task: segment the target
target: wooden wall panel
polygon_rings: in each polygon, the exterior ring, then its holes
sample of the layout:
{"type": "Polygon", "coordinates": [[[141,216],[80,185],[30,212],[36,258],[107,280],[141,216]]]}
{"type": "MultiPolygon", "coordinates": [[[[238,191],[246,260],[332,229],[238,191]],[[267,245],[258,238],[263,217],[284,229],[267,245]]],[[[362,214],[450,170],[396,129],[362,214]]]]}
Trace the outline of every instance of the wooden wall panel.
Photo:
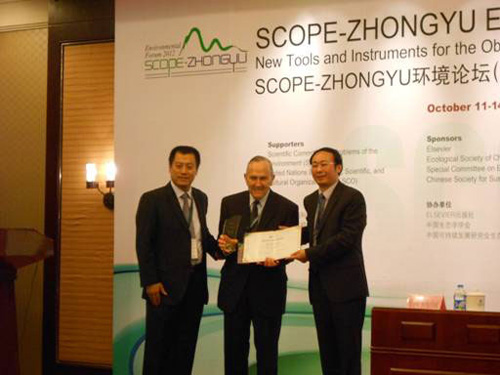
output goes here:
{"type": "Polygon", "coordinates": [[[103,206],[101,193],[94,189],[85,189],[85,164],[92,161],[98,165],[101,189],[105,190],[104,163],[113,160],[113,121],[114,43],[97,43],[95,44],[66,45],[63,52],[62,103],[62,163],[60,273],[59,285],[60,291],[58,331],[58,361],[107,366],[112,364],[112,305],[113,291],[112,287],[113,257],[113,212],[103,206]]]}

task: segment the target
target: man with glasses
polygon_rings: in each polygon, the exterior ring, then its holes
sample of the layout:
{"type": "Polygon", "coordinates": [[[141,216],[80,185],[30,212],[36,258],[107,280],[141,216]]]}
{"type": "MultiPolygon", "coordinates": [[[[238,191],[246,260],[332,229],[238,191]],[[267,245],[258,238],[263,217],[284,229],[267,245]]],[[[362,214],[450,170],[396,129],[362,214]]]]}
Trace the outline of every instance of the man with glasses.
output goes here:
{"type": "Polygon", "coordinates": [[[368,293],[362,250],[362,236],[366,223],[366,207],[363,195],[357,190],[343,184],[338,180],[343,168],[341,155],[337,150],[327,147],[323,147],[314,152],[310,159],[313,178],[318,186],[318,190],[305,197],[304,204],[307,214],[307,226],[303,234],[303,243],[309,243],[309,248],[292,253],[291,258],[304,262],[310,262],[309,275],[309,296],[313,309],[317,332],[323,375],[361,375],[362,330],[368,293]]]}
{"type": "Polygon", "coordinates": [[[163,375],[167,374],[184,375],[191,374],[203,305],[208,302],[206,255],[208,251],[214,258],[218,247],[217,242],[210,234],[207,227],[206,218],[208,199],[203,192],[191,186],[200,165],[200,153],[192,146],[176,146],[169,155],[169,169],[171,180],[167,185],[143,194],[140,200],[136,217],[136,248],[139,266],[141,285],[144,289],[143,296],[146,300],[146,330],[143,371],[143,375],[163,375]]]}

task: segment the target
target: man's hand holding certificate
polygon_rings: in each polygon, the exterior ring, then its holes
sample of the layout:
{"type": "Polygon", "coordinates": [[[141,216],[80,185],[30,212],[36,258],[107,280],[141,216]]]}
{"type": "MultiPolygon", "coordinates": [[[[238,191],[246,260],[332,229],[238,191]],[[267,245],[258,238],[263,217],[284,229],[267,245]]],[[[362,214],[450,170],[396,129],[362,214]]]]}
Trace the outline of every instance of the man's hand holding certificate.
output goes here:
{"type": "Polygon", "coordinates": [[[244,240],[244,245],[241,260],[242,263],[264,262],[267,258],[276,259],[283,259],[288,258],[294,252],[300,249],[301,241],[301,229],[299,225],[285,229],[273,231],[251,232],[246,234],[244,240]]]}

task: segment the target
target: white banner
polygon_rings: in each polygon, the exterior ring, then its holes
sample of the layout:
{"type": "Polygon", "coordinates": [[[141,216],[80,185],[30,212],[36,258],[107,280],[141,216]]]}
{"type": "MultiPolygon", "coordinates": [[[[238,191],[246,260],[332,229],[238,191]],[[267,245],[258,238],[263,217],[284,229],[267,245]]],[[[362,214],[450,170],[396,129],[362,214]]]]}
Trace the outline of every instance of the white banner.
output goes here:
{"type": "MultiPolygon", "coordinates": [[[[116,6],[116,162],[118,166],[115,218],[115,296],[115,372],[136,374],[140,366],[143,307],[140,297],[135,251],[135,213],[140,194],[168,182],[168,152],[179,143],[198,147],[203,157],[195,184],[209,196],[209,227],[216,236],[221,197],[246,189],[243,178],[247,160],[258,153],[272,159],[277,177],[273,188],[301,206],[303,197],[315,189],[308,162],[311,151],[323,146],[339,148],[344,158],[342,181],[364,192],[368,208],[368,224],[364,237],[363,247],[371,295],[370,305],[401,305],[409,293],[444,294],[449,308],[455,285],[463,282],[467,290],[486,292],[486,310],[500,311],[500,290],[497,273],[500,256],[500,8],[497,1],[399,1],[314,2],[269,6],[235,1],[223,5],[118,0],[116,6]]],[[[287,370],[287,356],[317,352],[314,326],[307,301],[307,265],[289,264],[289,297],[280,344],[280,372],[288,374],[319,368],[316,354],[308,357],[304,369],[287,370]]],[[[220,264],[214,262],[210,265],[210,304],[205,310],[195,364],[195,374],[223,373],[222,318],[215,304],[220,264]]],[[[365,336],[364,351],[370,345],[365,336]]],[[[369,334],[369,318],[364,330],[369,334]]]]}

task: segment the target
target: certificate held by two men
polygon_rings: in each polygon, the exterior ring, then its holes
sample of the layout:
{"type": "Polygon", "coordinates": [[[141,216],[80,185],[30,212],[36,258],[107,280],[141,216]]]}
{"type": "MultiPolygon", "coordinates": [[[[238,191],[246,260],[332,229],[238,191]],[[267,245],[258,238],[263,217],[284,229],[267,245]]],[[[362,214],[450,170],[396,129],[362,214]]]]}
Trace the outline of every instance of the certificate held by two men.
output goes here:
{"type": "Polygon", "coordinates": [[[272,231],[253,232],[245,233],[243,249],[240,249],[241,253],[238,257],[241,263],[246,263],[263,262],[267,258],[272,258],[276,260],[287,258],[294,252],[300,249],[301,243],[301,226],[295,226],[284,229],[272,231]]]}

